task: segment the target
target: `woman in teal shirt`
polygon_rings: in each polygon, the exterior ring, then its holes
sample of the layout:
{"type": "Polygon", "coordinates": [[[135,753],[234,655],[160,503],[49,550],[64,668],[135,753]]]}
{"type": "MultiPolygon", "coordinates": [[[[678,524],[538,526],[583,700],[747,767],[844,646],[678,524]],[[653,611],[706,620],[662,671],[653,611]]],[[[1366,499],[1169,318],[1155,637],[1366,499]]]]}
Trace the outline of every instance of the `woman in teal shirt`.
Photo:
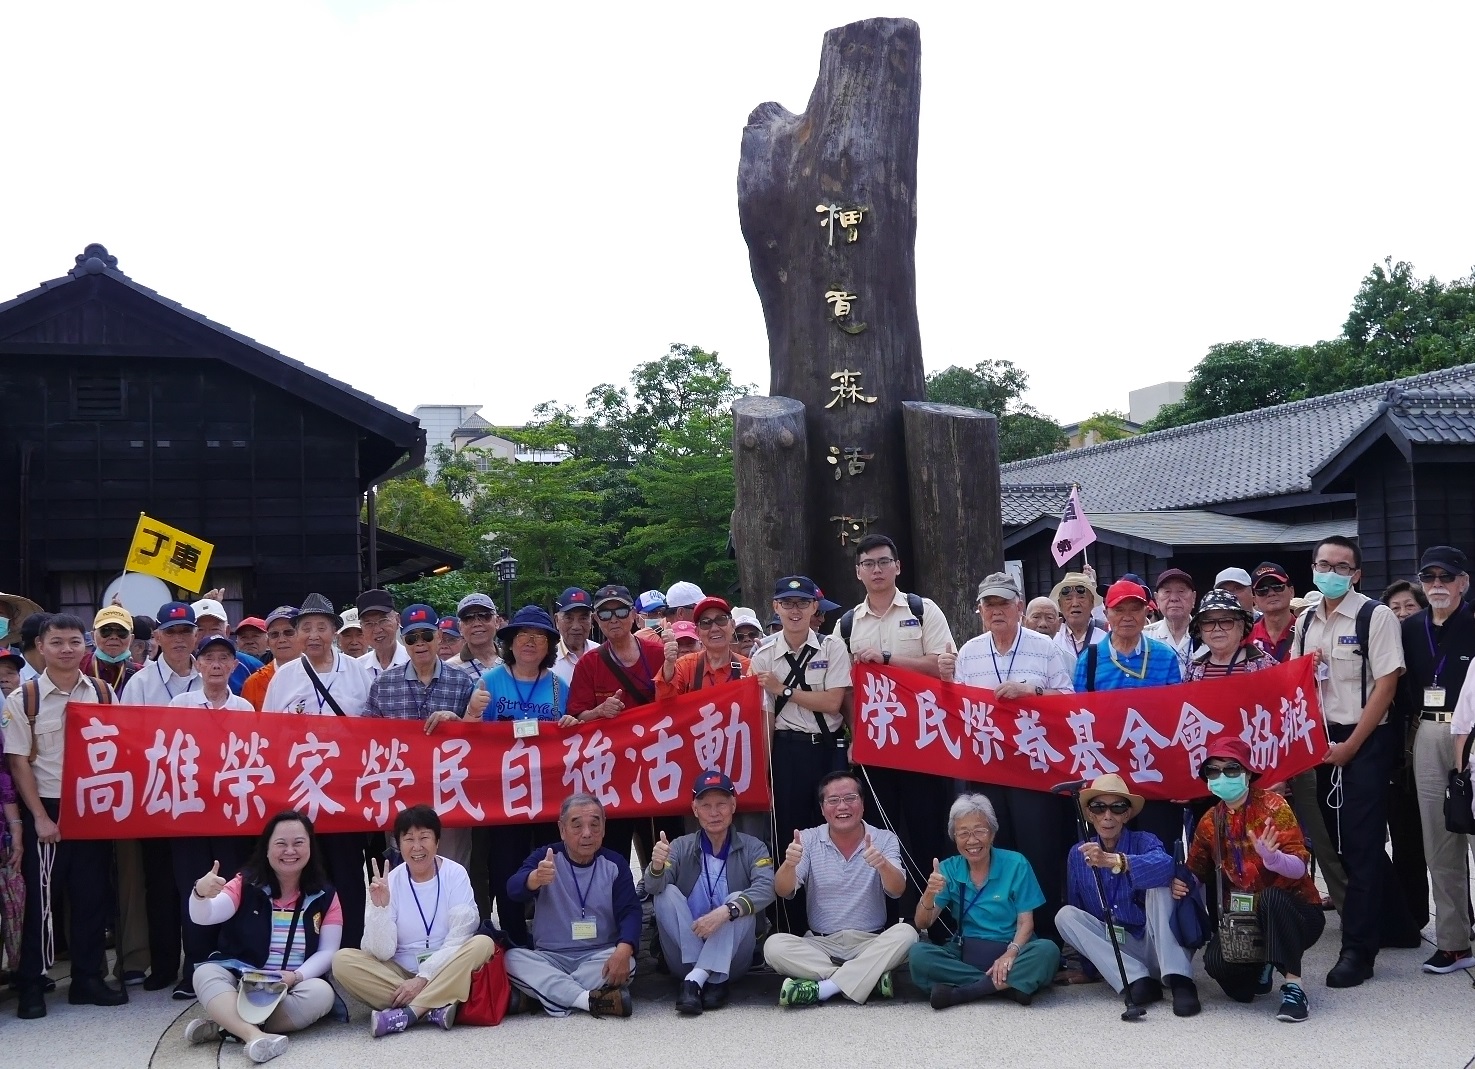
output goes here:
{"type": "Polygon", "coordinates": [[[556,659],[559,635],[549,614],[538,606],[529,605],[518,610],[509,623],[498,630],[496,635],[503,663],[486,672],[482,678],[490,699],[481,716],[484,721],[513,720],[558,721],[566,712],[568,689],[550,669],[556,659]]]}
{"type": "Polygon", "coordinates": [[[1033,911],[1046,901],[1027,859],[1022,854],[992,846],[999,826],[990,800],[981,794],[960,795],[949,811],[948,831],[959,852],[942,863],[933,858],[933,870],[916,910],[914,924],[925,932],[945,908],[954,919],[957,937],[942,947],[923,941],[912,946],[908,960],[913,981],[930,992],[930,1003],[936,1010],[997,995],[1028,1006],[1037,990],[1050,983],[1059,966],[1060,954],[1055,942],[1034,937],[1033,911]]]}

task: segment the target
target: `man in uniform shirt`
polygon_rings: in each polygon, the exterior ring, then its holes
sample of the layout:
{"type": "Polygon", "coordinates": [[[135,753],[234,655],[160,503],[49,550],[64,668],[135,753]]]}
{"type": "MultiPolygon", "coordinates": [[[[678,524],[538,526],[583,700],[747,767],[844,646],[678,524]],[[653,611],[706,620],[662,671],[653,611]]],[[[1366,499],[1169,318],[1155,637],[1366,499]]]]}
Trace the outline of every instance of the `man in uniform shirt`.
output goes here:
{"type": "MultiPolygon", "coordinates": [[[[1023,596],[1011,575],[995,572],[981,581],[977,595],[977,610],[985,632],[967,642],[956,655],[946,653],[939,659],[943,679],[992,691],[1000,699],[1022,701],[1047,694],[1069,693],[1074,689],[1066,664],[1066,653],[1056,642],[1022,626],[1023,596]]],[[[999,824],[995,845],[1020,852],[1027,858],[1045,895],[1047,904],[1036,912],[1036,931],[1046,938],[1057,939],[1053,918],[1064,903],[1065,855],[1075,837],[1075,817],[1071,800],[1025,788],[979,783],[978,788],[992,801],[999,824]]]]}
{"type": "Polygon", "coordinates": [[[1191,576],[1181,569],[1169,568],[1159,575],[1155,590],[1155,601],[1163,618],[1143,629],[1147,637],[1157,640],[1172,648],[1179,661],[1180,676],[1186,677],[1188,666],[1192,658],[1194,646],[1189,630],[1189,623],[1193,612],[1196,595],[1196,588],[1191,576]]]}
{"type": "Polygon", "coordinates": [[[67,702],[110,703],[114,697],[108,685],[81,674],[79,667],[86,650],[84,621],[66,613],[47,616],[37,637],[45,658],[45,667],[36,680],[20,684],[5,701],[0,718],[8,764],[21,808],[22,873],[27,888],[18,978],[20,995],[17,1013],[22,1020],[46,1016],[43,923],[51,904],[42,892],[43,853],[49,855],[51,886],[65,889],[71,922],[69,945],[71,981],[68,1002],[74,1005],[114,1006],[128,1003],[127,991],[111,988],[105,981],[105,923],[112,849],[109,840],[65,840],[59,828],[67,702]]]}
{"type": "Polygon", "coordinates": [[[384,671],[408,663],[408,653],[399,639],[399,621],[392,597],[387,591],[375,588],[364,592],[356,600],[356,608],[371,649],[357,660],[368,674],[367,684],[371,684],[384,671]]]}
{"type": "MultiPolygon", "coordinates": [[[[882,534],[871,534],[856,544],[856,576],[866,589],[866,599],[839,618],[833,633],[845,641],[854,663],[891,665],[938,678],[938,657],[957,650],[942,609],[928,599],[902,592],[897,586],[902,567],[894,541],[882,534]]],[[[942,856],[950,845],[946,838],[946,816],[953,797],[951,778],[877,767],[867,770],[873,796],[900,838],[915,859],[942,856]]]]}
{"type": "Polygon", "coordinates": [[[588,592],[578,587],[571,587],[564,590],[557,599],[555,623],[560,635],[557,654],[552,670],[565,686],[571,684],[575,667],[582,655],[598,648],[598,644],[592,641],[592,598],[588,592]]]}
{"type": "Polygon", "coordinates": [[[1399,623],[1392,611],[1353,588],[1360,578],[1360,551],[1355,542],[1339,535],[1323,540],[1313,551],[1313,579],[1324,598],[1297,624],[1296,651],[1316,654],[1323,716],[1332,745],[1318,772],[1317,794],[1328,829],[1348,876],[1342,915],[1342,953],[1325,980],[1328,987],[1353,987],[1371,978],[1385,923],[1396,927],[1405,913],[1385,844],[1387,831],[1386,790],[1400,747],[1397,725],[1389,720],[1388,711],[1405,666],[1399,623]],[[1368,649],[1362,650],[1357,633],[1357,619],[1365,604],[1371,604],[1368,649]],[[1328,796],[1340,799],[1340,808],[1331,807],[1328,796]]]}

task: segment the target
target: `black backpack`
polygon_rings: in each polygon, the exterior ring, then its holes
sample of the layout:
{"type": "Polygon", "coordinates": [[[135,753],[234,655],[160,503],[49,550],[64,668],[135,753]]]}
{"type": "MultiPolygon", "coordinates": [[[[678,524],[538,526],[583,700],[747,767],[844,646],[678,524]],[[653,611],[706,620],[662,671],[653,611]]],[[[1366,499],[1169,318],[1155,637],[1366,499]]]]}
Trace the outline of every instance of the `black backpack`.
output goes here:
{"type": "MultiPolygon", "coordinates": [[[[849,650],[855,610],[851,608],[842,615],[839,622],[838,631],[841,638],[849,650]]],[[[920,595],[913,593],[906,593],[907,605],[911,616],[921,623],[925,609],[924,600],[920,595]]]]}

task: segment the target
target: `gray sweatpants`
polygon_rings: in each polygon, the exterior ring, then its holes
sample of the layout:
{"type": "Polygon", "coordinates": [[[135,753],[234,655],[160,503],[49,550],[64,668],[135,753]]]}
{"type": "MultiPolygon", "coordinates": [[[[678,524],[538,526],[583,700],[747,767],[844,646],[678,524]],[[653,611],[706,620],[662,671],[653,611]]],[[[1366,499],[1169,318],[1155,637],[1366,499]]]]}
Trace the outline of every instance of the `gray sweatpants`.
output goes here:
{"type": "Polygon", "coordinates": [[[672,883],[656,896],[654,906],[658,932],[665,958],[675,972],[678,964],[688,970],[694,967],[705,969],[713,981],[719,982],[744,975],[752,964],[756,927],[755,917],[745,916],[723,924],[705,941],[691,931],[694,921],[686,895],[672,883]]]}
{"type": "MultiPolygon", "coordinates": [[[[1161,980],[1164,976],[1175,975],[1193,978],[1192,954],[1182,947],[1173,936],[1170,922],[1174,904],[1169,887],[1151,888],[1145,894],[1146,925],[1141,938],[1128,933],[1121,947],[1123,962],[1129,983],[1145,977],[1161,980]]],[[[1123,990],[1110,935],[1104,921],[1075,906],[1066,905],[1056,914],[1056,925],[1061,937],[1088,958],[1106,981],[1118,992],[1123,990]]]]}
{"type": "MultiPolygon", "coordinates": [[[[606,947],[579,954],[571,954],[514,947],[506,952],[505,964],[510,981],[527,994],[539,1000],[550,1015],[560,1017],[569,1016],[579,995],[604,987],[603,967],[616,948],[606,947]]],[[[631,977],[634,978],[634,964],[632,960],[631,977]]]]}

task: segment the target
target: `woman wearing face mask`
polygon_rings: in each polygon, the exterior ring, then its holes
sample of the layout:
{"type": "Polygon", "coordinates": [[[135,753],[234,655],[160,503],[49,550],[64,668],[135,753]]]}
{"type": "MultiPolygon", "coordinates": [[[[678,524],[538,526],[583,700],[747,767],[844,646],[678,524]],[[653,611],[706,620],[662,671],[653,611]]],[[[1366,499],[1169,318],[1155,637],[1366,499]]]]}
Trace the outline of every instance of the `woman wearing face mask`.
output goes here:
{"type": "Polygon", "coordinates": [[[1189,632],[1195,644],[1202,643],[1207,649],[1189,663],[1184,681],[1193,681],[1267,669],[1278,665],[1276,659],[1255,645],[1245,643],[1253,623],[1252,616],[1229,591],[1216,588],[1205,594],[1189,625],[1189,632]]]}
{"type": "MultiPolygon", "coordinates": [[[[1274,969],[1285,975],[1277,1019],[1291,1024],[1308,1019],[1309,1005],[1301,980],[1302,955],[1320,938],[1326,923],[1319,892],[1309,871],[1309,853],[1291,808],[1279,795],[1251,784],[1259,775],[1251,769],[1248,744],[1236,737],[1222,736],[1211,743],[1199,773],[1218,802],[1199,822],[1191,844],[1186,865],[1211,889],[1216,887],[1216,867],[1222,875],[1224,897],[1218,908],[1244,911],[1246,895],[1263,933],[1266,958],[1265,965],[1225,962],[1216,932],[1205,949],[1204,968],[1233,1000],[1247,1003],[1271,990],[1274,969]]],[[[1176,878],[1171,885],[1174,898],[1185,897],[1189,887],[1176,878]]]]}

